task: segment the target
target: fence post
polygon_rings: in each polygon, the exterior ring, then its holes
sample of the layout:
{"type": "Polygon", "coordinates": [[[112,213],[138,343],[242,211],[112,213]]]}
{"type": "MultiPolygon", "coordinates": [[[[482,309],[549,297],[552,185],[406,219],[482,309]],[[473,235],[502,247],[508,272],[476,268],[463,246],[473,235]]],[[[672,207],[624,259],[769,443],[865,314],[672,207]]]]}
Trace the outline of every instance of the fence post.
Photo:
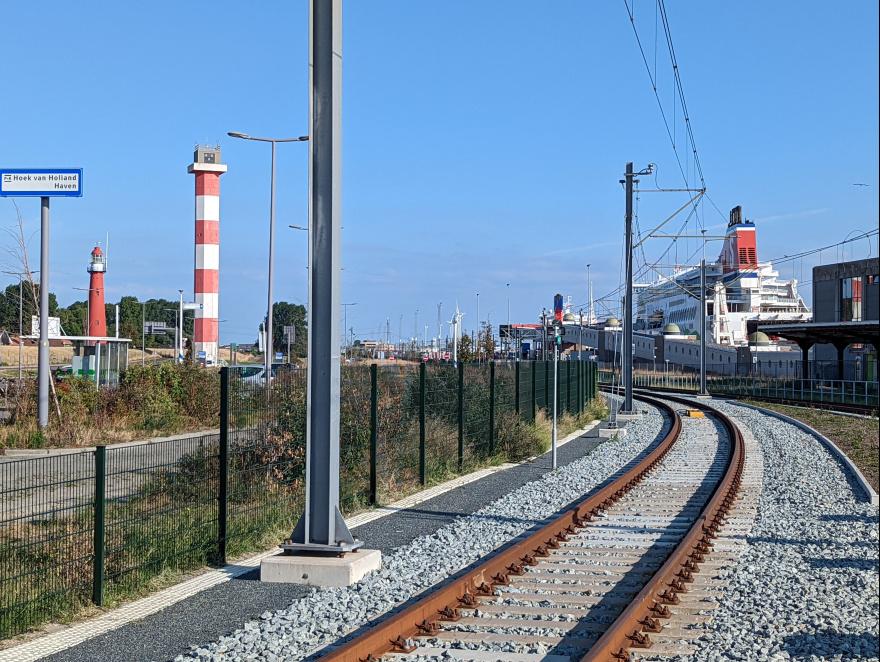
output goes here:
{"type": "Polygon", "coordinates": [[[222,367],[220,373],[220,384],[221,388],[219,450],[218,518],[218,560],[221,565],[226,565],[226,560],[228,513],[228,451],[229,367],[222,367]]]}
{"type": "MultiPolygon", "coordinates": [[[[551,382],[550,375],[551,371],[549,368],[550,362],[544,362],[544,391],[545,395],[544,402],[546,412],[550,414],[551,403],[556,400],[551,400],[551,382]]],[[[553,392],[552,397],[555,398],[556,394],[555,392],[557,384],[553,383],[553,392]]]]}
{"type": "Polygon", "coordinates": [[[92,601],[99,607],[103,606],[105,548],[105,498],[106,476],[106,446],[97,446],[95,453],[95,484],[94,507],[94,531],[93,548],[94,554],[93,577],[93,592],[92,601]]]}
{"type": "Polygon", "coordinates": [[[419,416],[420,436],[419,459],[420,482],[423,487],[426,483],[426,364],[424,361],[420,363],[419,386],[419,416]]]}
{"type": "Polygon", "coordinates": [[[536,420],[537,406],[536,383],[537,361],[530,363],[531,367],[531,418],[533,424],[536,420]]]}
{"type": "Polygon", "coordinates": [[[495,403],[496,399],[495,378],[495,363],[493,360],[490,364],[490,379],[489,388],[490,392],[489,415],[489,454],[493,455],[495,451],[495,403]]]}
{"type": "Polygon", "coordinates": [[[374,506],[377,502],[377,450],[378,428],[378,364],[370,364],[371,394],[370,435],[370,456],[369,460],[370,464],[369,485],[369,504],[374,506]]]}
{"type": "Polygon", "coordinates": [[[515,364],[515,412],[518,417],[521,416],[520,401],[520,363],[518,360],[515,364]]]}
{"type": "Polygon", "coordinates": [[[594,362],[589,365],[589,371],[587,374],[587,397],[591,400],[596,397],[596,393],[598,377],[598,366],[594,362]]]}
{"type": "Polygon", "coordinates": [[[464,378],[464,363],[459,363],[458,368],[459,372],[458,377],[458,462],[458,471],[461,472],[463,465],[464,437],[463,402],[464,378]]]}
{"type": "Polygon", "coordinates": [[[567,403],[567,410],[569,414],[574,414],[574,408],[572,404],[574,390],[572,387],[572,368],[571,370],[572,361],[570,360],[566,362],[566,383],[567,395],[566,399],[567,403]]]}

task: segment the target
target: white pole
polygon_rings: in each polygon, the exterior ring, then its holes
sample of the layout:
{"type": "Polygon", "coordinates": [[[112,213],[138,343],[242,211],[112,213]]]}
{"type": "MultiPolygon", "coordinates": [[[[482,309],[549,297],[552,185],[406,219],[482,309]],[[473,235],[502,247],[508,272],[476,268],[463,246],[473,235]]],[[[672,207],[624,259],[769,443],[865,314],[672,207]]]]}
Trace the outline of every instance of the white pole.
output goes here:
{"type": "Polygon", "coordinates": [[[591,325],[593,322],[593,302],[592,304],[593,297],[592,293],[591,266],[590,264],[587,265],[588,273],[588,288],[589,298],[588,321],[588,325],[591,325]]]}

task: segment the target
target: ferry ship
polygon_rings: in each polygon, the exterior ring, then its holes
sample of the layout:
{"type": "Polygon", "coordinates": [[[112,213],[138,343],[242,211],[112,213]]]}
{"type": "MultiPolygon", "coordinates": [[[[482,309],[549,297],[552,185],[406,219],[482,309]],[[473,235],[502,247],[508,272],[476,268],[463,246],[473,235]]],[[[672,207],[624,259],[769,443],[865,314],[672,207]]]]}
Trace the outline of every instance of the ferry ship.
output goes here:
{"type": "MultiPolygon", "coordinates": [[[[731,211],[723,248],[716,263],[706,264],[707,304],[707,341],[734,346],[747,345],[749,333],[759,324],[810,322],[813,315],[797,292],[797,279],[781,280],[770,262],[758,262],[755,222],[743,219],[741,205],[731,211]]],[[[646,285],[638,285],[636,322],[633,329],[659,332],[666,324],[673,323],[683,330],[700,331],[699,267],[678,269],[675,274],[646,285]]]]}

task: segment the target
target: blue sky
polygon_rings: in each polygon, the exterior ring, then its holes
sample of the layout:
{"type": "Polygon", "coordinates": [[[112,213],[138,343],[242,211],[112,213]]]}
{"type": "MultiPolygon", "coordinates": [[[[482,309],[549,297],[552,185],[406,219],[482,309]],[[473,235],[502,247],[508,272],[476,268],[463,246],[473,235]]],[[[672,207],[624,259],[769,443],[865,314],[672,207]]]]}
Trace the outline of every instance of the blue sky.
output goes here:
{"type": "MultiPolygon", "coordinates": [[[[458,301],[466,330],[475,327],[477,292],[481,319],[506,323],[508,283],[513,322],[532,322],[558,291],[582,306],[587,300],[586,264],[590,263],[596,298],[616,288],[620,278],[624,198],[619,182],[626,162],[657,164],[657,177],[643,178],[642,188],[681,187],[684,182],[623,2],[355,2],[343,7],[343,297],[356,337],[367,338],[391,319],[392,337],[413,335],[418,310],[418,334],[436,335],[437,302],[446,322],[458,301]]],[[[296,137],[308,130],[307,2],[74,3],[51,2],[3,4],[0,18],[3,73],[0,119],[0,167],[84,167],[85,196],[52,201],[50,287],[63,305],[82,298],[89,252],[110,231],[108,302],[124,296],[176,298],[179,287],[192,296],[194,184],[186,171],[196,142],[220,142],[228,170],[221,183],[221,341],[252,342],[266,307],[270,146],[226,138],[228,130],[273,137],[296,137]]],[[[758,223],[759,258],[772,258],[835,243],[854,231],[878,228],[878,6],[876,2],[668,2],[667,12],[696,146],[710,197],[685,232],[716,228],[735,204],[758,223]]],[[[306,235],[287,226],[307,224],[307,145],[278,146],[275,300],[306,302],[306,235]]],[[[659,94],[681,153],[688,151],[661,26],[656,68],[659,94]]],[[[639,226],[650,229],[687,201],[681,194],[643,194],[639,201],[639,226]]],[[[650,67],[654,68],[656,4],[635,0],[635,21],[650,67]]],[[[781,265],[782,276],[808,280],[819,255],[781,265]]],[[[28,234],[39,228],[39,202],[18,199],[28,234]]],[[[0,199],[0,228],[15,228],[15,210],[10,199],[0,199]]],[[[846,258],[868,256],[868,242],[848,246],[846,258]]],[[[656,239],[646,247],[650,259],[667,247],[656,239]]],[[[39,260],[39,235],[30,242],[32,260],[39,260]]],[[[682,241],[679,260],[697,247],[682,241]]]]}

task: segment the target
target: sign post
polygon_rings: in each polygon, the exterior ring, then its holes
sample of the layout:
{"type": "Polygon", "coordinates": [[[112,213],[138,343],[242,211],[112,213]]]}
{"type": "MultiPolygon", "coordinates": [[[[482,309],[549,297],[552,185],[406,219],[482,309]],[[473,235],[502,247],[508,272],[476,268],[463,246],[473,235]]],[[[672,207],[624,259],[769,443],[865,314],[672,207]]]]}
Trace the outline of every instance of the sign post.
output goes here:
{"type": "Polygon", "coordinates": [[[0,169],[0,197],[39,197],[41,201],[41,231],[40,308],[38,369],[38,425],[41,429],[48,426],[50,366],[49,361],[49,338],[48,334],[49,296],[49,197],[82,197],[83,175],[82,169],[0,169]]]}
{"type": "Polygon", "coordinates": [[[283,328],[283,333],[287,346],[287,363],[290,364],[291,362],[290,348],[291,342],[295,342],[295,325],[285,325],[283,328]]]}

